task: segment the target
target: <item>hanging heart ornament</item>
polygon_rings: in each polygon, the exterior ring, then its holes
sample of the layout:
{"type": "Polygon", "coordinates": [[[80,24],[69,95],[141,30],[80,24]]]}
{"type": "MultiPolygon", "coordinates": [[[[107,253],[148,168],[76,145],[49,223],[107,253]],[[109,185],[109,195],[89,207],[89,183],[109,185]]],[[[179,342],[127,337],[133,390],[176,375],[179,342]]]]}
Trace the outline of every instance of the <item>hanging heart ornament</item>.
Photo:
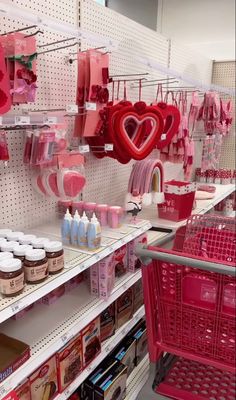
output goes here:
{"type": "Polygon", "coordinates": [[[157,147],[160,150],[169,145],[171,142],[173,138],[177,133],[179,128],[180,120],[180,114],[179,110],[176,106],[167,104],[164,102],[159,102],[155,107],[160,110],[162,114],[165,121],[163,133],[164,138],[159,140],[157,147]]]}
{"type": "Polygon", "coordinates": [[[152,106],[148,106],[143,102],[139,102],[130,107],[125,107],[117,113],[113,122],[116,135],[114,139],[115,145],[132,158],[136,160],[141,160],[147,157],[157,145],[163,132],[164,124],[163,116],[160,110],[156,107],[152,106]],[[127,127],[131,120],[136,127],[134,136],[130,136],[127,127]],[[149,126],[148,131],[148,135],[144,127],[149,126]]]}

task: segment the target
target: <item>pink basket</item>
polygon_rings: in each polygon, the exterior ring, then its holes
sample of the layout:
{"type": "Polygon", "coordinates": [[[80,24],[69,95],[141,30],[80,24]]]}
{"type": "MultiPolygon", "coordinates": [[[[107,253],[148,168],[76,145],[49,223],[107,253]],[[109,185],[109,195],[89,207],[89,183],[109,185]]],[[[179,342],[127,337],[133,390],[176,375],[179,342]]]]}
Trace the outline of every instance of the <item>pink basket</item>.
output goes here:
{"type": "Polygon", "coordinates": [[[184,237],[183,251],[190,254],[204,257],[206,260],[210,258],[219,261],[225,261],[233,263],[235,266],[236,260],[236,227],[234,218],[229,218],[213,215],[195,215],[188,219],[186,226],[185,239],[184,237]]]}
{"type": "Polygon", "coordinates": [[[164,190],[165,202],[161,204],[158,204],[158,214],[160,218],[176,221],[180,221],[188,218],[191,214],[193,206],[195,194],[195,190],[196,188],[195,183],[185,182],[181,182],[173,180],[165,183],[164,190]]]}
{"type": "Polygon", "coordinates": [[[219,369],[186,359],[177,357],[175,362],[171,366],[165,377],[159,385],[154,390],[159,394],[164,395],[174,399],[181,400],[235,400],[235,392],[236,380],[235,375],[227,371],[223,371],[219,369]]]}

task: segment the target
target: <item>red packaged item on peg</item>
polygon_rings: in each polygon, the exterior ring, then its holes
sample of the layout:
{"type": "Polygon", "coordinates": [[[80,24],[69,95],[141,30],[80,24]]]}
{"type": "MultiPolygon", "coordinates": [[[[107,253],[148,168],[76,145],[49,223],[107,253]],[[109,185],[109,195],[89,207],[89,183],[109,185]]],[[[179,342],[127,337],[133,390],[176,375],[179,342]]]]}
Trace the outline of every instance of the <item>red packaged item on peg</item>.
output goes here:
{"type": "Polygon", "coordinates": [[[2,45],[0,43],[0,87],[1,85],[0,92],[0,115],[4,114],[5,113],[10,110],[12,102],[11,101],[10,90],[10,86],[9,77],[6,68],[5,60],[5,56],[2,45]]]}
{"type": "Polygon", "coordinates": [[[221,182],[220,170],[215,170],[214,179],[214,183],[216,184],[220,184],[221,182]]]}
{"type": "Polygon", "coordinates": [[[9,156],[8,147],[6,139],[6,135],[5,131],[0,131],[0,161],[7,161],[9,160],[9,156]]]}

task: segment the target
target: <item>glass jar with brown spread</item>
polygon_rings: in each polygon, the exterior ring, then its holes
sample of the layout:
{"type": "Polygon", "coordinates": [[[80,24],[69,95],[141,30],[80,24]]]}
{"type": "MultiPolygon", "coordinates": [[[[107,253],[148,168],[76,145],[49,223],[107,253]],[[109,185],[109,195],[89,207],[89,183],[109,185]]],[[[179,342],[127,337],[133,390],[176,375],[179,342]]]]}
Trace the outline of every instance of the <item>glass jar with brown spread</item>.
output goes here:
{"type": "Polygon", "coordinates": [[[27,251],[32,250],[32,246],[28,245],[18,245],[20,244],[16,245],[13,249],[13,253],[15,258],[20,259],[23,263],[25,259],[25,255],[27,251]]]}
{"type": "Polygon", "coordinates": [[[56,274],[60,272],[64,267],[64,252],[62,244],[60,241],[54,241],[47,243],[45,246],[46,256],[48,259],[48,264],[49,274],[56,274]]]}
{"type": "Polygon", "coordinates": [[[21,261],[17,259],[9,258],[11,259],[5,259],[1,261],[0,262],[0,291],[3,295],[8,297],[17,295],[21,293],[24,287],[25,281],[24,272],[21,261]]]}
{"type": "Polygon", "coordinates": [[[29,283],[40,283],[44,281],[48,276],[48,261],[47,259],[45,250],[41,249],[34,249],[26,252],[25,256],[24,267],[25,274],[26,280],[29,283]]]}

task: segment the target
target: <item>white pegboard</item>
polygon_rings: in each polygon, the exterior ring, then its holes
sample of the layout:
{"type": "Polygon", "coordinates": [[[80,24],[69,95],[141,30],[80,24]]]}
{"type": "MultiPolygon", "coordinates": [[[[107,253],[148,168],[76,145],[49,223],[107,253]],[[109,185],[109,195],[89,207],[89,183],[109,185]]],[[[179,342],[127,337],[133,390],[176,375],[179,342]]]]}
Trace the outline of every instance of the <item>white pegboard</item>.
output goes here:
{"type": "MultiPolygon", "coordinates": [[[[62,25],[67,24],[105,37],[107,43],[107,38],[117,41],[118,45],[110,56],[110,74],[125,74],[149,72],[148,79],[161,79],[167,77],[138,61],[139,57],[155,60],[165,67],[172,67],[181,73],[187,73],[191,68],[191,73],[194,78],[202,79],[203,83],[209,83],[210,69],[210,62],[199,58],[193,54],[189,57],[190,53],[181,46],[172,45],[170,54],[169,40],[155,32],[109,9],[96,4],[94,0],[49,0],[45,3],[41,0],[8,0],[13,4],[35,14],[57,19],[62,25]]],[[[1,204],[0,208],[1,212],[0,226],[29,227],[54,217],[55,209],[55,201],[40,198],[33,190],[30,180],[30,170],[24,166],[22,161],[23,143],[23,132],[8,132],[8,137],[11,159],[7,166],[0,164],[1,204]]],[[[71,66],[64,59],[72,51],[76,51],[75,47],[39,56],[37,61],[38,83],[37,101],[30,109],[61,108],[75,102],[76,92],[77,66],[75,61],[71,66]]],[[[83,195],[86,200],[122,205],[127,187],[129,177],[133,162],[123,166],[113,159],[98,160],[90,153],[87,158],[86,169],[87,185],[83,195]]],[[[43,35],[37,35],[38,44],[43,44],[70,37],[45,27],[43,35]]],[[[0,17],[1,25],[1,32],[17,29],[26,25],[23,21],[0,17]]],[[[151,102],[155,96],[155,87],[143,89],[143,101],[151,102]]],[[[127,87],[128,97],[133,101],[138,100],[138,90],[127,87]]],[[[91,42],[87,42],[83,39],[81,44],[83,49],[96,46],[91,42]]],[[[70,118],[70,126],[74,119],[70,118]]]]}
{"type": "MultiPolygon", "coordinates": [[[[235,88],[235,61],[230,61],[228,62],[214,62],[213,65],[212,83],[226,87],[235,88]]],[[[228,168],[235,169],[235,124],[235,108],[234,107],[233,113],[233,124],[230,132],[223,140],[220,162],[220,168],[228,168]]],[[[228,99],[229,97],[221,95],[224,99],[228,99]]],[[[233,98],[233,108],[235,105],[235,98],[233,98]]]]}

